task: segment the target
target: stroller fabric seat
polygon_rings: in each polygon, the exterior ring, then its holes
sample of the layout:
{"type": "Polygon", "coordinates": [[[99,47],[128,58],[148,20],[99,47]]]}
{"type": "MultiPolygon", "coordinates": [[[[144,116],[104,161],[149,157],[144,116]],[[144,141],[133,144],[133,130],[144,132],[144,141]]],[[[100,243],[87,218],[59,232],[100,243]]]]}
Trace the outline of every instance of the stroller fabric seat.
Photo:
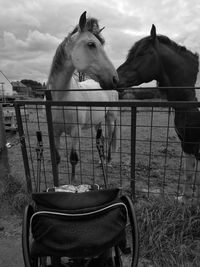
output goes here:
{"type": "Polygon", "coordinates": [[[127,210],[126,205],[118,198],[119,189],[107,189],[105,190],[99,190],[80,193],[54,192],[37,193],[32,195],[32,197],[35,203],[35,211],[31,218],[31,228],[33,239],[31,251],[31,256],[46,256],[50,254],[56,256],[65,256],[73,258],[91,257],[100,255],[105,251],[113,246],[121,244],[125,244],[125,231],[127,219],[127,210]]]}

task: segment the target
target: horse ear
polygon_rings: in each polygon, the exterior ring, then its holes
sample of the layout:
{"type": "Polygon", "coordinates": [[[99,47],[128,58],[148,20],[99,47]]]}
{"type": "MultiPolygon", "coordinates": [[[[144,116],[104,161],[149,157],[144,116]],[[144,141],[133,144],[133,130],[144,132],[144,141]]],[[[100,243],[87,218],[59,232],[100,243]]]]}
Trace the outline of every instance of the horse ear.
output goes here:
{"type": "Polygon", "coordinates": [[[87,14],[86,10],[85,13],[84,11],[80,17],[79,21],[79,25],[81,32],[83,32],[86,24],[86,12],[87,14]]]}
{"type": "Polygon", "coordinates": [[[103,31],[105,28],[105,26],[101,28],[98,33],[100,34],[102,30],[103,31]]]}
{"type": "Polygon", "coordinates": [[[151,30],[150,35],[151,33],[152,40],[155,41],[157,37],[156,32],[156,28],[154,24],[153,23],[151,30]]]}

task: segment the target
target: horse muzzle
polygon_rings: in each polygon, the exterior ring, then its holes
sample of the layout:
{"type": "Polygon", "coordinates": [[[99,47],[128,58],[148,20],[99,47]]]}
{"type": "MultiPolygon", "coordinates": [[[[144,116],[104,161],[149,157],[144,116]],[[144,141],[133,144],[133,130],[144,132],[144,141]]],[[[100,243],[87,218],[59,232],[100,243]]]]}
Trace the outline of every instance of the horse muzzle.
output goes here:
{"type": "Polygon", "coordinates": [[[118,77],[119,76],[113,76],[109,81],[101,80],[99,81],[101,88],[105,90],[109,90],[116,89],[118,85],[119,80],[118,77]]]}
{"type": "Polygon", "coordinates": [[[138,73],[132,73],[132,75],[128,76],[129,75],[120,76],[119,74],[119,81],[117,85],[118,88],[130,87],[140,85],[141,83],[139,78],[137,74],[138,73]]]}

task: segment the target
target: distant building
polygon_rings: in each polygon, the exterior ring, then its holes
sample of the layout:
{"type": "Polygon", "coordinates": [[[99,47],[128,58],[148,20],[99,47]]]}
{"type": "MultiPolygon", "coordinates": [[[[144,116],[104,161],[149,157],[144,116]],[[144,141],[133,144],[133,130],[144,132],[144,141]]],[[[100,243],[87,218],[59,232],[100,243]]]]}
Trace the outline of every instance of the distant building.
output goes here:
{"type": "Polygon", "coordinates": [[[2,71],[0,71],[0,99],[4,99],[8,97],[12,97],[14,93],[13,91],[13,87],[11,83],[2,71]]]}
{"type": "Polygon", "coordinates": [[[31,88],[29,87],[28,87],[21,82],[19,81],[14,81],[12,82],[11,82],[14,91],[17,92],[18,95],[23,96],[30,96],[32,92],[31,88]]]}
{"type": "Polygon", "coordinates": [[[38,98],[43,98],[45,94],[46,86],[37,86],[33,88],[32,89],[32,93],[33,97],[38,98]]]}

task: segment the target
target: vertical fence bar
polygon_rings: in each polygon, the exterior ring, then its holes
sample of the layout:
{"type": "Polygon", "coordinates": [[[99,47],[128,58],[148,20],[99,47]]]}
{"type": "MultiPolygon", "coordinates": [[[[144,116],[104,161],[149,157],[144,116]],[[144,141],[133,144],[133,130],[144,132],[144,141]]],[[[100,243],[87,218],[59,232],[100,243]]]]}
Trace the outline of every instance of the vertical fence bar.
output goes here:
{"type": "Polygon", "coordinates": [[[135,184],[136,180],[135,173],[135,166],[136,160],[135,162],[136,148],[136,116],[137,108],[135,107],[131,107],[131,185],[131,189],[133,200],[135,200],[135,184]]]}
{"type": "Polygon", "coordinates": [[[51,90],[46,90],[45,92],[46,100],[50,100],[51,102],[52,98],[51,90]]]}
{"type": "Polygon", "coordinates": [[[54,137],[53,123],[52,118],[52,107],[50,103],[51,102],[46,102],[45,106],[46,112],[47,124],[48,130],[49,142],[50,146],[50,150],[52,166],[52,170],[53,176],[54,186],[58,186],[59,185],[58,174],[58,168],[56,160],[56,155],[55,150],[56,152],[54,137]]]}
{"type": "Polygon", "coordinates": [[[154,111],[154,107],[151,107],[151,113],[150,128],[150,132],[149,153],[148,168],[148,179],[147,183],[148,187],[148,198],[150,194],[150,185],[151,173],[151,169],[152,153],[152,147],[153,139],[152,141],[153,133],[153,121],[154,111]]]}
{"type": "Polygon", "coordinates": [[[19,136],[21,147],[22,155],[24,164],[25,174],[26,176],[27,190],[29,194],[32,193],[32,185],[30,173],[29,163],[26,146],[24,131],[23,126],[22,120],[20,107],[19,105],[15,103],[15,108],[17,124],[19,136]]]}
{"type": "MultiPolygon", "coordinates": [[[[165,192],[166,179],[167,163],[167,157],[168,159],[167,154],[169,153],[165,153],[164,158],[164,169],[163,176],[162,187],[162,191],[163,197],[165,192]]],[[[170,124],[170,120],[171,108],[168,108],[168,112],[167,127],[166,141],[166,145],[165,146],[166,152],[168,151],[169,147],[169,136],[170,124]]]]}

